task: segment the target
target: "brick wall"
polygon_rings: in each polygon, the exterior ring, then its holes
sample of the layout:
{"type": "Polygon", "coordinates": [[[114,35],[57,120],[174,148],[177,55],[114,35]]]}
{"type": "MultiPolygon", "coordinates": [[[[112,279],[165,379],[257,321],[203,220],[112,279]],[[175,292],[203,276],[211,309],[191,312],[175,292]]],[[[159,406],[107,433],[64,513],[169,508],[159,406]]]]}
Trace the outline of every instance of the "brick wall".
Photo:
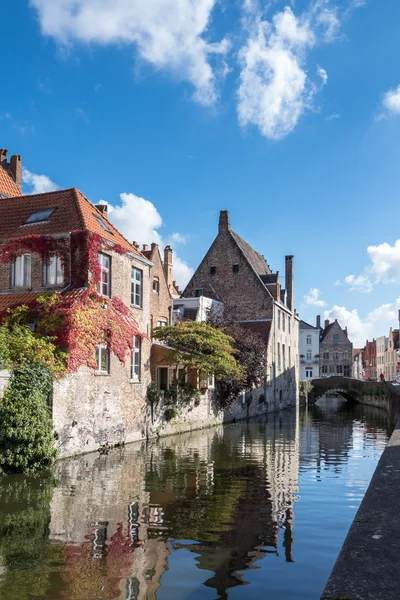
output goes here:
{"type": "Polygon", "coordinates": [[[320,375],[336,375],[340,374],[352,377],[353,355],[353,346],[347,336],[347,332],[341,328],[336,320],[334,323],[330,324],[329,329],[325,328],[322,339],[320,343],[320,375]],[[338,336],[338,343],[334,343],[334,336],[338,336]],[[325,352],[329,352],[329,358],[324,358],[325,352]],[[342,369],[342,373],[338,373],[338,367],[342,369]],[[328,372],[324,374],[324,366],[328,372]]]}

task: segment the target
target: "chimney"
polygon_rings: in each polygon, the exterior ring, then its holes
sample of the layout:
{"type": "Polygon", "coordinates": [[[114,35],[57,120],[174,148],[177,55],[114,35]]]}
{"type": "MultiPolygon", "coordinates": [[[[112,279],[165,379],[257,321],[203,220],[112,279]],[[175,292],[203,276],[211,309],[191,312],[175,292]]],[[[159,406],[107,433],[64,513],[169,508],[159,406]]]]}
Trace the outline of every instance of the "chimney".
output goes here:
{"type": "Polygon", "coordinates": [[[140,249],[140,246],[137,241],[133,241],[132,244],[135,248],[140,249]]]}
{"type": "Polygon", "coordinates": [[[285,285],[287,297],[287,307],[294,313],[294,255],[286,255],[285,258],[285,275],[286,285],[285,285]]]}
{"type": "Polygon", "coordinates": [[[158,248],[158,244],[154,242],[152,243],[151,244],[151,248],[152,252],[155,248],[158,248]]]}
{"type": "Polygon", "coordinates": [[[219,221],[219,225],[218,229],[219,233],[230,230],[230,224],[229,211],[225,210],[221,210],[220,213],[219,221]]]}
{"type": "Polygon", "coordinates": [[[173,268],[173,252],[170,246],[169,245],[165,247],[164,252],[164,261],[163,265],[165,277],[167,284],[169,290],[172,286],[173,278],[172,272],[173,268]]]}
{"type": "Polygon", "coordinates": [[[324,325],[326,329],[329,325],[329,319],[326,319],[325,321],[325,325],[324,325]]]}
{"type": "Polygon", "coordinates": [[[147,251],[149,250],[149,246],[147,244],[143,244],[143,251],[147,251]]]}
{"type": "Polygon", "coordinates": [[[22,194],[22,163],[21,156],[19,155],[12,155],[10,161],[10,170],[13,176],[15,182],[22,194]]]}
{"type": "Polygon", "coordinates": [[[101,212],[104,217],[107,218],[108,214],[108,205],[104,204],[96,204],[95,206],[99,212],[101,212]]]}
{"type": "Polygon", "coordinates": [[[316,326],[319,330],[321,327],[321,316],[319,315],[317,315],[316,320],[316,326]]]}
{"type": "Polygon", "coordinates": [[[0,149],[0,163],[7,162],[7,149],[0,149]]]}

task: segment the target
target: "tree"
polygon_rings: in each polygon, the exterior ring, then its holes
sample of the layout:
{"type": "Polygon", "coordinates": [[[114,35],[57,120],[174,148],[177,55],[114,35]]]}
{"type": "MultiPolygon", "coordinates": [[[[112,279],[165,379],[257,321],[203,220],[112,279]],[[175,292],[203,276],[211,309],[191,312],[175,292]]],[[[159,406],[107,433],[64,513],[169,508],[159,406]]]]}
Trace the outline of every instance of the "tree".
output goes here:
{"type": "Polygon", "coordinates": [[[236,351],[236,357],[242,369],[242,378],[234,380],[229,378],[223,377],[217,382],[217,387],[220,406],[224,408],[230,405],[235,398],[243,391],[248,391],[263,385],[265,379],[267,366],[267,349],[265,341],[261,336],[236,322],[226,324],[220,323],[226,333],[234,340],[233,344],[236,351]]]}
{"type": "Polygon", "coordinates": [[[235,351],[232,345],[234,340],[220,328],[215,328],[208,324],[194,321],[183,321],[174,326],[161,327],[154,330],[154,338],[164,342],[170,346],[167,351],[166,360],[171,364],[176,365],[176,369],[181,368],[187,372],[194,369],[206,373],[213,373],[217,379],[224,378],[231,380],[240,380],[243,376],[242,370],[235,357],[235,351]]]}

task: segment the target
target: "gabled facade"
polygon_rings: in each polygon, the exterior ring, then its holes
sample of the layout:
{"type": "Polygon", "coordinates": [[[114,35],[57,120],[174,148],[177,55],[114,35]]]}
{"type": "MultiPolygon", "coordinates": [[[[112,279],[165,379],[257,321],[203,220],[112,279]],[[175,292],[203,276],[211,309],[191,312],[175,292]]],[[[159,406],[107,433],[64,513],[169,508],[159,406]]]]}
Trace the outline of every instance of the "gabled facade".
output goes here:
{"type": "Polygon", "coordinates": [[[364,376],[366,380],[371,381],[376,381],[377,377],[377,346],[376,341],[374,338],[371,342],[367,340],[365,346],[363,350],[363,356],[364,376]]]}
{"type": "Polygon", "coordinates": [[[221,211],[217,236],[182,294],[184,298],[205,296],[223,303],[228,316],[255,330],[264,337],[267,345],[268,367],[264,392],[270,409],[278,408],[295,403],[298,393],[298,355],[299,321],[294,309],[294,271],[293,256],[285,256],[285,269],[286,289],[281,288],[279,272],[273,272],[262,255],[257,252],[230,227],[229,211],[221,211]]]}
{"type": "Polygon", "coordinates": [[[347,331],[347,327],[343,329],[336,319],[332,324],[326,319],[324,328],[321,333],[320,344],[320,376],[325,377],[337,375],[342,375],[348,377],[352,377],[353,359],[353,347],[348,337],[347,331]]]}
{"type": "Polygon", "coordinates": [[[353,349],[353,368],[352,377],[359,380],[363,380],[364,378],[363,357],[363,350],[361,349],[353,349]]]}
{"type": "Polygon", "coordinates": [[[158,245],[152,242],[150,250],[148,245],[143,245],[142,254],[151,261],[152,265],[150,276],[150,297],[151,331],[155,328],[172,324],[172,308],[173,304],[171,290],[172,292],[172,249],[168,245],[164,250],[164,262],[162,261],[158,245]]]}
{"type": "Polygon", "coordinates": [[[0,199],[18,196],[22,195],[22,164],[21,157],[18,155],[11,156],[10,161],[7,161],[7,157],[8,151],[5,149],[0,149],[0,199]]]}
{"type": "Polygon", "coordinates": [[[319,377],[319,364],[320,342],[320,326],[315,327],[301,320],[299,327],[299,348],[300,370],[300,380],[311,380],[319,377]]]}
{"type": "Polygon", "coordinates": [[[385,375],[385,365],[384,363],[385,355],[388,345],[388,336],[381,336],[376,339],[376,362],[377,378],[379,379],[381,374],[385,375]]]}

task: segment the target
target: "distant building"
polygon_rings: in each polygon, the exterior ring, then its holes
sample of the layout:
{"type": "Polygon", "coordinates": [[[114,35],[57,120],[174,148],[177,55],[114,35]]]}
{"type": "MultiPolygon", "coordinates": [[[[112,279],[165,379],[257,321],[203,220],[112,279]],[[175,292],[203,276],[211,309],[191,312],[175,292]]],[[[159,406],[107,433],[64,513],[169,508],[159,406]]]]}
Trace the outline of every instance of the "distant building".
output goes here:
{"type": "Polygon", "coordinates": [[[363,375],[364,370],[363,369],[363,350],[361,349],[353,349],[353,369],[352,374],[353,378],[361,380],[364,378],[363,375]]]}
{"type": "Polygon", "coordinates": [[[200,322],[207,322],[211,316],[217,317],[222,316],[224,305],[220,302],[213,299],[202,296],[183,298],[175,298],[173,301],[173,319],[174,323],[183,320],[192,320],[200,322]]]}
{"type": "Polygon", "coordinates": [[[376,364],[377,358],[377,348],[376,341],[374,338],[371,342],[367,340],[363,352],[363,359],[365,379],[375,381],[377,377],[377,368],[376,364]]]}
{"type": "Polygon", "coordinates": [[[336,319],[332,324],[326,319],[324,328],[321,334],[320,343],[320,373],[322,377],[337,375],[342,375],[349,378],[352,374],[353,364],[353,347],[348,337],[347,331],[347,327],[343,329],[336,319]]]}
{"type": "Polygon", "coordinates": [[[299,347],[300,369],[300,380],[311,380],[319,377],[319,364],[320,342],[320,328],[318,318],[317,320],[317,326],[315,327],[301,320],[299,327],[299,347]]]}
{"type": "Polygon", "coordinates": [[[381,336],[376,339],[376,366],[377,378],[379,378],[381,373],[385,374],[385,366],[384,362],[385,358],[385,352],[387,351],[388,343],[388,336],[381,336]]]}
{"type": "Polygon", "coordinates": [[[399,330],[390,328],[388,339],[388,344],[386,352],[385,350],[384,363],[384,373],[386,381],[394,381],[400,372],[400,368],[398,363],[399,359],[398,353],[399,349],[399,330]]]}

